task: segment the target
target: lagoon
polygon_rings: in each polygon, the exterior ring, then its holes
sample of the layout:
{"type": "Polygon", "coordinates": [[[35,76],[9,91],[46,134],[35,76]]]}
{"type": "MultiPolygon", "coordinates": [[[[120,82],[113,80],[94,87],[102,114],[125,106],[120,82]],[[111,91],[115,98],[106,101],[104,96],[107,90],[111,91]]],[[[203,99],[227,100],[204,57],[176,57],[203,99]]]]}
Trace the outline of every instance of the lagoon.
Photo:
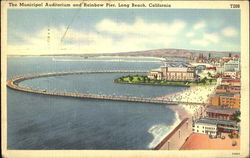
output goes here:
{"type": "MultiPolygon", "coordinates": [[[[89,99],[80,99],[59,97],[33,94],[8,89],[8,138],[7,145],[8,149],[107,149],[113,150],[120,149],[128,150],[151,149],[158,144],[163,137],[173,128],[172,125],[179,121],[176,113],[164,105],[154,104],[108,101],[89,99]]],[[[185,87],[162,86],[142,85],[127,85],[114,83],[113,79],[126,74],[120,73],[112,74],[91,74],[60,76],[37,78],[19,83],[26,87],[71,92],[95,94],[148,97],[156,97],[177,92],[185,89],[185,87]]],[[[70,57],[77,61],[67,61],[68,57],[56,57],[62,59],[66,61],[58,61],[51,57],[8,57],[8,78],[20,75],[51,72],[62,72],[88,70],[150,70],[161,66],[161,62],[142,62],[138,63],[134,62],[115,62],[93,61],[84,62],[81,57],[70,57]]],[[[131,58],[122,58],[122,61],[131,58]]],[[[100,58],[92,58],[96,60],[100,60],[100,58]]],[[[147,58],[144,60],[151,60],[147,58]]]]}

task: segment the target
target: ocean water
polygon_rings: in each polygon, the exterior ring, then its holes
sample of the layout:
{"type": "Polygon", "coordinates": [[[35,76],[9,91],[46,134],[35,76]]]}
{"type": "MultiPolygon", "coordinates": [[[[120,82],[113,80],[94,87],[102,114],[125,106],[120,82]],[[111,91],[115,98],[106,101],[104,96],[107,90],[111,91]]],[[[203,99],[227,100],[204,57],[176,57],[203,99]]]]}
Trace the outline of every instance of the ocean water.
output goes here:
{"type": "MultiPolygon", "coordinates": [[[[128,102],[110,101],[90,99],[79,99],[73,98],[42,95],[16,91],[8,88],[7,97],[8,130],[7,149],[77,149],[86,150],[91,149],[128,150],[151,149],[155,147],[168,132],[179,122],[178,115],[166,106],[159,104],[138,103],[128,102]]],[[[126,96],[148,97],[149,98],[174,93],[186,89],[186,87],[139,85],[117,84],[112,81],[116,78],[129,73],[106,73],[104,74],[90,74],[58,76],[39,78],[23,81],[20,85],[32,88],[70,92],[96,94],[126,96]]],[[[148,70],[157,68],[161,66],[162,62],[126,62],[126,60],[131,60],[131,58],[121,58],[121,62],[106,62],[104,58],[91,58],[98,61],[88,61],[84,62],[84,58],[76,57],[58,57],[55,59],[63,59],[63,61],[58,61],[51,57],[9,57],[7,62],[8,66],[8,79],[17,76],[37,73],[79,71],[84,70],[148,70]],[[73,58],[76,61],[66,61],[73,58]]],[[[137,60],[150,60],[154,61],[157,59],[141,58],[137,60]]],[[[107,59],[112,61],[112,58],[107,59]]]]}

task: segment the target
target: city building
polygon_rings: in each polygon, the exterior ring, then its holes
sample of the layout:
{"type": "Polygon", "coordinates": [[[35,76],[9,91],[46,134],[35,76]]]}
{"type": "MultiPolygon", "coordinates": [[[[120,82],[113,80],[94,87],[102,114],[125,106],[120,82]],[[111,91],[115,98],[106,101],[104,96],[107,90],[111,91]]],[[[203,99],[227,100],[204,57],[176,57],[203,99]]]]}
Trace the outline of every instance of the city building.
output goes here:
{"type": "Polygon", "coordinates": [[[223,76],[224,77],[233,78],[237,78],[237,73],[239,72],[233,71],[224,71],[223,76]]]}
{"type": "Polygon", "coordinates": [[[237,72],[240,71],[240,61],[238,60],[231,60],[225,63],[224,64],[224,70],[227,71],[233,71],[237,72]]]}
{"type": "Polygon", "coordinates": [[[241,86],[240,79],[225,78],[223,78],[221,82],[221,85],[225,85],[236,86],[241,86]]]}
{"type": "Polygon", "coordinates": [[[216,62],[212,64],[214,65],[212,66],[216,67],[216,72],[220,74],[224,73],[224,67],[220,62],[216,62]]]}
{"type": "Polygon", "coordinates": [[[210,98],[210,105],[215,106],[220,106],[230,108],[240,108],[240,95],[238,94],[215,94],[217,95],[212,95],[210,98]]]}
{"type": "Polygon", "coordinates": [[[198,119],[200,120],[196,120],[193,126],[193,132],[196,133],[206,134],[214,136],[218,135],[217,134],[217,124],[216,122],[212,122],[204,121],[204,119],[198,119]]]}
{"type": "Polygon", "coordinates": [[[231,57],[221,57],[219,61],[221,65],[225,65],[223,64],[231,60],[233,58],[231,57]]]}
{"type": "Polygon", "coordinates": [[[193,125],[193,132],[196,133],[206,134],[214,136],[221,135],[222,131],[224,133],[239,133],[239,127],[236,121],[230,120],[226,120],[211,118],[201,118],[197,120],[196,120],[193,125]]]}
{"type": "Polygon", "coordinates": [[[235,112],[239,111],[239,109],[229,108],[220,107],[216,106],[208,106],[206,110],[206,113],[207,117],[212,118],[222,119],[227,120],[232,120],[233,118],[233,114],[234,116],[235,112]]]}
{"type": "Polygon", "coordinates": [[[195,81],[197,76],[196,75],[196,71],[195,67],[190,65],[191,64],[183,63],[166,63],[166,65],[161,67],[157,70],[153,70],[148,74],[148,78],[153,79],[161,80],[176,81],[195,81]]]}
{"type": "Polygon", "coordinates": [[[219,85],[216,89],[216,94],[221,94],[223,93],[228,94],[240,94],[241,88],[240,86],[236,86],[226,85],[219,85]]]}

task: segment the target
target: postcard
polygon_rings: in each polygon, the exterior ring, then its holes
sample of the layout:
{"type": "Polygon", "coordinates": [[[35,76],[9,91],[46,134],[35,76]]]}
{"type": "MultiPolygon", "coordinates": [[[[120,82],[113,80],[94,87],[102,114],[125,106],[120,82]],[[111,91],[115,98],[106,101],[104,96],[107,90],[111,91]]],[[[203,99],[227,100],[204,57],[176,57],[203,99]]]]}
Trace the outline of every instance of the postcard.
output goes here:
{"type": "Polygon", "coordinates": [[[1,88],[2,156],[7,158],[20,157],[165,157],[249,157],[249,152],[249,18],[249,3],[245,1],[55,1],[8,1],[1,1],[1,88]]]}

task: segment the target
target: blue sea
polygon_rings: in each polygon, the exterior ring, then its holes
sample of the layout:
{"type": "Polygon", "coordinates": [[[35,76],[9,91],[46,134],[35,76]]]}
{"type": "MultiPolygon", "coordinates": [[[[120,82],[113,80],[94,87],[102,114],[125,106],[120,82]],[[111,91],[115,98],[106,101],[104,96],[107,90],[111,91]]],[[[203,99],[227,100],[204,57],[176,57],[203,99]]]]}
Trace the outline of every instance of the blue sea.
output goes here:
{"type": "MultiPolygon", "coordinates": [[[[101,149],[112,150],[149,150],[155,147],[171,130],[179,122],[178,115],[167,106],[162,104],[137,103],[120,101],[111,101],[91,99],[79,99],[67,97],[52,96],[28,93],[14,90],[8,88],[7,97],[7,129],[8,133],[7,146],[8,149],[37,149],[35,150],[70,149],[87,150],[92,149],[97,150],[101,149]]],[[[185,87],[142,85],[119,84],[113,82],[114,79],[125,75],[142,74],[144,73],[103,73],[99,74],[89,74],[58,76],[37,78],[23,81],[19,85],[30,88],[66,92],[96,94],[122,96],[131,96],[151,98],[178,92],[188,88],[185,87]]],[[[41,73],[54,72],[61,72],[93,70],[149,70],[158,68],[163,65],[159,59],[143,58],[123,58],[101,57],[93,57],[88,59],[81,57],[8,57],[7,65],[8,79],[16,76],[41,73]],[[115,59],[116,62],[106,61],[115,59]],[[141,62],[133,62],[139,60],[141,62]]]]}

